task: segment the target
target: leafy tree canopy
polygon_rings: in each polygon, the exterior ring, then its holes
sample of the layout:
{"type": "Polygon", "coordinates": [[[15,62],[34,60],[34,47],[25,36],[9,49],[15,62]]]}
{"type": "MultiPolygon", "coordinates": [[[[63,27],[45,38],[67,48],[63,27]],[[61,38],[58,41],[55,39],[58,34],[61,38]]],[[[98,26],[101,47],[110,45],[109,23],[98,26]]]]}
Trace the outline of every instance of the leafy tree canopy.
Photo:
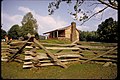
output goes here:
{"type": "Polygon", "coordinates": [[[38,40],[39,36],[37,32],[38,27],[36,19],[34,18],[31,12],[28,12],[23,18],[21,24],[22,22],[21,33],[22,31],[21,36],[26,37],[28,33],[35,35],[35,36],[38,40]]]}
{"type": "Polygon", "coordinates": [[[98,35],[96,31],[90,31],[92,32],[86,31],[80,31],[80,41],[98,41],[98,35]]]}
{"type": "Polygon", "coordinates": [[[28,22],[32,24],[33,25],[29,25],[34,28],[33,29],[34,31],[35,29],[36,33],[38,28],[37,21],[33,16],[31,12],[28,12],[23,18],[21,23],[22,23],[23,26],[27,24],[28,24],[28,22]]]}
{"type": "Polygon", "coordinates": [[[7,32],[5,30],[1,29],[1,38],[4,39],[5,37],[6,34],[7,36],[7,32]]]}
{"type": "Polygon", "coordinates": [[[20,35],[20,29],[19,25],[15,24],[17,25],[13,25],[8,32],[8,36],[14,39],[18,39],[18,38],[20,35]]]}
{"type": "Polygon", "coordinates": [[[105,21],[98,25],[97,33],[99,34],[99,37],[101,41],[110,42],[116,42],[118,39],[117,34],[118,36],[117,29],[117,24],[118,26],[117,21],[114,21],[113,18],[109,17],[111,18],[105,20],[105,21]]]}

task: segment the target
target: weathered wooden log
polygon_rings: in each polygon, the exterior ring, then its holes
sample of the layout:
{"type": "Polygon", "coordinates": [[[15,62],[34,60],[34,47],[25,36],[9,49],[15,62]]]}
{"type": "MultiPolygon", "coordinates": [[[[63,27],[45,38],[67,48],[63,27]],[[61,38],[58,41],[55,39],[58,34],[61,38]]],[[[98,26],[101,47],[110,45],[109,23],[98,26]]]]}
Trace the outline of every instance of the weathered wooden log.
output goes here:
{"type": "Polygon", "coordinates": [[[3,56],[2,57],[2,58],[6,58],[9,57],[5,55],[3,56]]]}
{"type": "Polygon", "coordinates": [[[104,53],[94,57],[83,62],[84,63],[88,62],[89,61],[97,58],[109,53],[110,52],[118,48],[116,47],[112,49],[107,51],[107,52],[104,53]]]}
{"type": "Polygon", "coordinates": [[[59,50],[79,50],[79,48],[75,47],[46,47],[46,49],[59,50]]]}
{"type": "Polygon", "coordinates": [[[106,67],[112,64],[112,62],[107,62],[102,66],[105,67],[106,67]]]}
{"type": "Polygon", "coordinates": [[[8,59],[1,58],[1,61],[8,61],[8,59]]]}
{"type": "MultiPolygon", "coordinates": [[[[107,52],[105,51],[101,51],[89,50],[79,50],[83,53],[86,52],[90,53],[89,52],[94,53],[89,55],[91,55],[101,54],[107,52]]],[[[110,52],[107,54],[113,55],[117,55],[117,52],[115,50],[114,52],[110,52]]],[[[85,55],[86,55],[86,54],[82,54],[85,55]]],[[[90,54],[87,54],[88,55],[90,54]]]]}
{"type": "Polygon", "coordinates": [[[118,51],[113,51],[107,54],[111,55],[117,55],[118,53],[118,51]]]}
{"type": "MultiPolygon", "coordinates": [[[[32,49],[33,47],[34,46],[27,46],[24,48],[28,49],[32,49]]],[[[35,47],[37,49],[39,49],[39,47],[35,47]]]]}
{"type": "Polygon", "coordinates": [[[1,50],[9,50],[9,48],[1,48],[1,50]]]}
{"type": "Polygon", "coordinates": [[[25,60],[32,60],[34,58],[31,56],[25,56],[25,60]]]}
{"type": "Polygon", "coordinates": [[[109,59],[101,59],[97,58],[99,59],[95,59],[91,61],[96,61],[107,62],[115,62],[116,64],[117,60],[109,59]]]}
{"type": "Polygon", "coordinates": [[[34,38],[35,45],[36,43],[40,49],[41,47],[45,52],[46,50],[46,52],[51,58],[62,66],[62,67],[67,68],[67,66],[63,64],[61,64],[63,63],[59,61],[54,55],[55,54],[53,54],[49,51],[42,45],[34,38]]]}
{"type": "MultiPolygon", "coordinates": [[[[56,63],[45,63],[40,65],[41,66],[47,66],[56,65],[54,66],[59,65],[61,64],[56,63]]],[[[64,65],[69,63],[67,62],[62,62],[64,65]]]]}
{"type": "Polygon", "coordinates": [[[117,55],[105,55],[100,57],[104,58],[110,58],[117,59],[117,55]]]}
{"type": "Polygon", "coordinates": [[[10,43],[10,46],[16,46],[20,45],[21,46],[27,42],[27,45],[31,45],[33,42],[21,41],[17,42],[14,42],[10,43]]]}
{"type": "Polygon", "coordinates": [[[33,63],[32,62],[24,62],[24,65],[28,65],[33,63]]]}
{"type": "Polygon", "coordinates": [[[102,51],[92,50],[79,50],[82,52],[87,52],[98,53],[104,53],[106,51],[102,51]]]}
{"type": "Polygon", "coordinates": [[[23,60],[19,59],[16,59],[15,57],[14,61],[21,63],[23,63],[23,60]]]}
{"type": "MultiPolygon", "coordinates": [[[[114,59],[96,58],[96,59],[93,59],[91,61],[99,61],[99,62],[117,62],[117,60],[113,60],[114,59]]],[[[81,61],[82,61],[83,64],[85,62],[85,60],[89,60],[89,58],[85,58],[84,56],[83,58],[80,58],[81,61]],[[83,60],[83,61],[82,61],[83,60]]]]}
{"type": "Polygon", "coordinates": [[[23,65],[23,69],[26,68],[31,68],[35,66],[32,64],[30,65],[23,65]]]}
{"type": "Polygon", "coordinates": [[[19,50],[17,49],[9,49],[9,53],[13,54],[17,52],[19,50]]]}
{"type": "Polygon", "coordinates": [[[13,55],[12,55],[8,61],[9,63],[11,61],[15,58],[17,54],[22,52],[22,51],[25,47],[26,45],[27,47],[27,42],[29,42],[31,39],[32,38],[34,37],[30,37],[25,44],[13,55]]]}
{"type": "Polygon", "coordinates": [[[104,65],[106,62],[95,61],[92,63],[100,64],[104,65]]]}
{"type": "Polygon", "coordinates": [[[8,45],[12,46],[21,46],[25,43],[21,41],[22,42],[13,42],[8,45]]]}
{"type": "Polygon", "coordinates": [[[55,53],[54,55],[58,56],[59,55],[71,54],[81,54],[78,52],[63,52],[59,53],[55,53]]]}
{"type": "MultiPolygon", "coordinates": [[[[71,59],[58,59],[62,62],[68,62],[75,61],[79,61],[79,58],[73,58],[71,59]]],[[[50,60],[40,60],[40,63],[46,63],[47,61],[47,63],[52,61],[50,60]]]]}
{"type": "Polygon", "coordinates": [[[5,50],[1,50],[1,53],[9,52],[9,50],[3,49],[5,50]]]}
{"type": "Polygon", "coordinates": [[[45,43],[40,43],[43,45],[56,46],[58,46],[69,47],[75,46],[75,44],[57,44],[45,43]]]}
{"type": "Polygon", "coordinates": [[[21,45],[17,46],[10,46],[10,49],[18,49],[22,47],[21,45]]]}
{"type": "Polygon", "coordinates": [[[8,52],[1,53],[1,56],[3,56],[6,55],[4,56],[11,54],[9,52],[8,52]]]}
{"type": "Polygon", "coordinates": [[[73,54],[69,54],[67,55],[61,55],[57,56],[58,58],[67,57],[78,57],[78,58],[82,56],[78,55],[73,55],[75,54],[71,55],[73,54]]]}
{"type": "Polygon", "coordinates": [[[9,45],[1,45],[1,47],[9,48],[11,46],[9,45]]]}
{"type": "Polygon", "coordinates": [[[110,49],[114,47],[109,47],[101,46],[103,47],[99,46],[85,46],[79,45],[76,47],[82,48],[86,48],[93,49],[91,48],[98,49],[110,49]]]}

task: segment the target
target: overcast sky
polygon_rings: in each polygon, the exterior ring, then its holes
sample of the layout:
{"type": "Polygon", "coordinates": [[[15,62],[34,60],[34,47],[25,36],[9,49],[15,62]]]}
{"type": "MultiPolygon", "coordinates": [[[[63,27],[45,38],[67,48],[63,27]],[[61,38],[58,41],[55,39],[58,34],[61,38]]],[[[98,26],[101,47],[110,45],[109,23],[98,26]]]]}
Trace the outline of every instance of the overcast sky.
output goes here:
{"type": "MultiPolygon", "coordinates": [[[[73,8],[74,3],[73,3],[70,5],[68,5],[64,2],[61,4],[59,9],[55,11],[54,15],[48,15],[48,5],[52,0],[4,0],[2,1],[1,14],[1,21],[2,29],[5,29],[3,30],[8,31],[13,25],[17,24],[21,26],[21,22],[23,18],[24,15],[29,12],[33,12],[32,13],[34,17],[37,21],[38,27],[38,32],[41,36],[44,32],[47,32],[55,29],[64,27],[70,25],[72,21],[76,22],[77,27],[79,30],[86,31],[96,31],[98,27],[99,24],[106,19],[110,17],[111,17],[115,20],[117,20],[118,16],[118,12],[117,11],[110,8],[106,9],[103,14],[99,14],[96,16],[92,18],[87,22],[85,23],[81,26],[80,25],[81,22],[80,22],[73,20],[73,17],[68,14],[69,9],[71,11],[72,11],[74,7],[73,8]]],[[[82,10],[86,11],[88,10],[92,10],[90,11],[95,12],[103,8],[104,7],[103,5],[99,5],[95,7],[95,5],[91,6],[89,6],[90,4],[94,2],[95,1],[88,1],[83,5],[81,6],[82,10]]],[[[81,15],[80,13],[79,15],[81,15]]]]}

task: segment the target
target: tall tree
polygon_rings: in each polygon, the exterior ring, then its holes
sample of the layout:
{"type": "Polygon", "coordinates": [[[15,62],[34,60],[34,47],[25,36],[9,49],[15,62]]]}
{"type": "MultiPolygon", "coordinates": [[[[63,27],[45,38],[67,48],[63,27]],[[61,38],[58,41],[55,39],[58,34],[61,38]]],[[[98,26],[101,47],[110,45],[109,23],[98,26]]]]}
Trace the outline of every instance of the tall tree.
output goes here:
{"type": "Polygon", "coordinates": [[[98,25],[97,33],[99,34],[99,37],[101,41],[110,42],[116,42],[118,39],[117,26],[118,25],[116,20],[115,22],[113,19],[114,18],[109,17],[111,18],[105,20],[105,21],[98,25]]]}
{"type": "Polygon", "coordinates": [[[6,37],[4,36],[8,34],[7,33],[5,30],[1,29],[1,37],[2,39],[6,37]]]}
{"type": "Polygon", "coordinates": [[[31,21],[29,20],[21,27],[22,35],[24,38],[28,33],[33,34],[35,33],[33,26],[32,28],[33,25],[31,21]]]}
{"type": "Polygon", "coordinates": [[[19,25],[15,24],[17,25],[14,25],[10,28],[8,32],[8,36],[14,39],[18,39],[19,36],[20,38],[20,29],[19,25]]]}
{"type": "Polygon", "coordinates": [[[21,24],[22,22],[22,27],[21,28],[22,34],[20,34],[24,37],[26,37],[26,36],[28,33],[33,34],[34,34],[37,39],[39,37],[38,34],[37,30],[38,28],[37,22],[35,18],[33,16],[31,12],[28,12],[23,18],[21,24]]]}
{"type": "Polygon", "coordinates": [[[109,8],[107,7],[109,7],[115,10],[118,10],[118,4],[117,0],[100,0],[92,1],[94,2],[90,4],[92,5],[87,5],[84,3],[89,1],[87,0],[56,0],[54,1],[49,3],[48,8],[49,15],[53,14],[57,8],[58,10],[59,8],[61,3],[66,2],[68,5],[72,3],[76,3],[75,4],[70,6],[73,6],[74,11],[72,10],[68,13],[73,16],[75,20],[82,21],[82,24],[81,25],[87,21],[94,16],[98,14],[103,12],[105,10],[109,8]],[[95,5],[95,6],[99,5],[103,5],[106,6],[102,9],[96,12],[92,12],[92,13],[91,15],[91,10],[85,11],[87,10],[82,10],[81,5],[83,5],[84,4],[89,7],[95,5]],[[77,15],[80,14],[79,13],[84,15],[81,16],[77,15]]]}
{"type": "Polygon", "coordinates": [[[28,12],[23,18],[21,23],[23,24],[21,25],[27,25],[25,24],[29,22],[33,25],[30,26],[34,28],[33,29],[37,32],[38,28],[37,20],[34,18],[31,12],[28,12]]]}

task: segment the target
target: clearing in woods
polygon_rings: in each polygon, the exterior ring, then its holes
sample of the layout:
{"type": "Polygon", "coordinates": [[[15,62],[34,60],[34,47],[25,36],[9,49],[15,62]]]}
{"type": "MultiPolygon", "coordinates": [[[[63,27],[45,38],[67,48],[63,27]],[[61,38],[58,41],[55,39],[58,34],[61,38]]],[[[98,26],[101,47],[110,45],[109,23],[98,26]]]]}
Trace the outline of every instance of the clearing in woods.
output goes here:
{"type": "MultiPolygon", "coordinates": [[[[8,62],[1,62],[1,77],[4,79],[115,79],[117,76],[117,66],[113,65],[108,66],[104,67],[103,68],[103,64],[88,63],[80,64],[79,62],[75,62],[70,64],[67,64],[68,68],[66,69],[62,68],[58,66],[52,66],[40,67],[36,69],[37,68],[26,69],[22,69],[23,65],[22,63],[12,62],[6,63],[8,62]]],[[[88,42],[80,42],[81,45],[92,46],[106,46],[108,47],[113,46],[117,43],[104,43],[88,42]]],[[[70,44],[70,42],[66,42],[57,40],[41,40],[42,43],[55,43],[62,44],[66,43],[70,44]]],[[[84,55],[87,57],[91,57],[90,55],[88,56],[88,54],[91,54],[91,52],[84,51],[86,52],[83,53],[87,53],[84,55]]],[[[98,53],[101,49],[92,48],[92,49],[98,51],[98,53]]],[[[52,53],[56,52],[55,50],[53,51],[51,50],[52,53]]],[[[38,52],[43,52],[40,50],[38,50],[38,52]]],[[[4,47],[3,44],[1,44],[3,48],[4,47]]],[[[23,56],[24,57],[21,53],[20,56],[23,56]]]]}

